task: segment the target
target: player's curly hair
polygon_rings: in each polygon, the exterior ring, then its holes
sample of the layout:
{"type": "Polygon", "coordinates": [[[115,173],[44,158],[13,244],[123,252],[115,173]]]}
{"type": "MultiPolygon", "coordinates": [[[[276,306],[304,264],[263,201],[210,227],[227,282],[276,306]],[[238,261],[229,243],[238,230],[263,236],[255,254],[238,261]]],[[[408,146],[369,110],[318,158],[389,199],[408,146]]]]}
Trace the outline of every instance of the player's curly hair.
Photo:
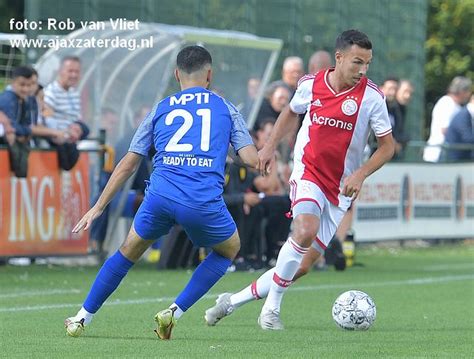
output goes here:
{"type": "Polygon", "coordinates": [[[352,45],[356,45],[360,47],[368,50],[372,49],[372,44],[367,35],[359,30],[351,29],[352,30],[347,30],[342,33],[337,37],[336,42],[336,47],[335,45],[336,50],[344,50],[352,45]]]}
{"type": "Polygon", "coordinates": [[[180,70],[185,72],[189,74],[200,70],[207,65],[212,65],[212,58],[210,54],[204,47],[195,45],[185,47],[177,54],[177,66],[180,70]]]}

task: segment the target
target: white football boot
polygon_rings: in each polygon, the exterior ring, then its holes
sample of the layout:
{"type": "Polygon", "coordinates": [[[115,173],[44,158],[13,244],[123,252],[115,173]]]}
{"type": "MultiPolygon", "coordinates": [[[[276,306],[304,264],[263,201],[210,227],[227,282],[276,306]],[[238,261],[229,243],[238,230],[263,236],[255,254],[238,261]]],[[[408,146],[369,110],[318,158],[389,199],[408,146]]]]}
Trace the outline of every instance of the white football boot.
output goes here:
{"type": "Polygon", "coordinates": [[[216,305],[206,310],[204,318],[208,326],[214,326],[223,318],[229,315],[234,311],[234,307],[231,303],[230,298],[232,295],[232,293],[224,293],[219,295],[216,301],[216,305]]]}

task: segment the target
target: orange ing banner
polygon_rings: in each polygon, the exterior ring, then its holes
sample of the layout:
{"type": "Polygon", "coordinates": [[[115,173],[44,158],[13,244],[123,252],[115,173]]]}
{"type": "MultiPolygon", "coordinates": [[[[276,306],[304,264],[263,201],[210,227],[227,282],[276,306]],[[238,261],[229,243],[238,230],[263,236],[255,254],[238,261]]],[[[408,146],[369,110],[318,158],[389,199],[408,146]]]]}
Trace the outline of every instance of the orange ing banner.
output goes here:
{"type": "Polygon", "coordinates": [[[89,159],[87,153],[82,153],[78,162],[71,171],[61,171],[58,166],[57,153],[53,152],[32,151],[29,156],[28,178],[19,178],[12,176],[10,170],[9,158],[7,150],[0,150],[0,256],[15,256],[73,254],[82,254],[87,253],[88,233],[75,234],[71,233],[73,227],[89,207],[89,159]]]}

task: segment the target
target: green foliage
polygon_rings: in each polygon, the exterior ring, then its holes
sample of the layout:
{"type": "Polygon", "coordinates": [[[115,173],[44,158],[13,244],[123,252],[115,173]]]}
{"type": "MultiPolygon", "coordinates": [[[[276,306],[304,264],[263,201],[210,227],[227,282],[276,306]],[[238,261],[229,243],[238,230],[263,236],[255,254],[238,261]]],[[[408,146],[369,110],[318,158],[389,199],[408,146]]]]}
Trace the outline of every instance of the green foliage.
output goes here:
{"type": "MultiPolygon", "coordinates": [[[[428,106],[431,106],[438,98],[444,94],[449,83],[453,77],[460,75],[467,76],[474,80],[474,60],[472,57],[474,54],[474,29],[473,25],[474,13],[474,0],[431,0],[429,5],[428,26],[428,37],[425,44],[426,54],[425,75],[426,73],[426,101],[428,106]]],[[[430,110],[426,113],[430,116],[430,110]]]]}

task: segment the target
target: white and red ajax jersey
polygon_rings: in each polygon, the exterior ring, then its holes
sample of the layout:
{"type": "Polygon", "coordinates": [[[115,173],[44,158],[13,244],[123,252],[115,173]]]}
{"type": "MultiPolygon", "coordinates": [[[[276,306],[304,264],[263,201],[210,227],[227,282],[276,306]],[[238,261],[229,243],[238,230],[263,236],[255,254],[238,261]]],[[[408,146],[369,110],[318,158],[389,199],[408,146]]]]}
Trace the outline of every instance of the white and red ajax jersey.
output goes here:
{"type": "Polygon", "coordinates": [[[294,96],[289,104],[292,111],[299,114],[306,113],[302,126],[298,133],[294,151],[294,167],[291,180],[308,180],[318,185],[331,203],[344,209],[350,205],[351,199],[341,194],[343,180],[361,166],[365,148],[371,128],[378,138],[388,134],[392,131],[383,94],[372,81],[364,77],[353,87],[337,94],[331,87],[328,80],[328,74],[335,69],[331,69],[320,71],[313,75],[307,75],[301,78],[294,96]]]}

